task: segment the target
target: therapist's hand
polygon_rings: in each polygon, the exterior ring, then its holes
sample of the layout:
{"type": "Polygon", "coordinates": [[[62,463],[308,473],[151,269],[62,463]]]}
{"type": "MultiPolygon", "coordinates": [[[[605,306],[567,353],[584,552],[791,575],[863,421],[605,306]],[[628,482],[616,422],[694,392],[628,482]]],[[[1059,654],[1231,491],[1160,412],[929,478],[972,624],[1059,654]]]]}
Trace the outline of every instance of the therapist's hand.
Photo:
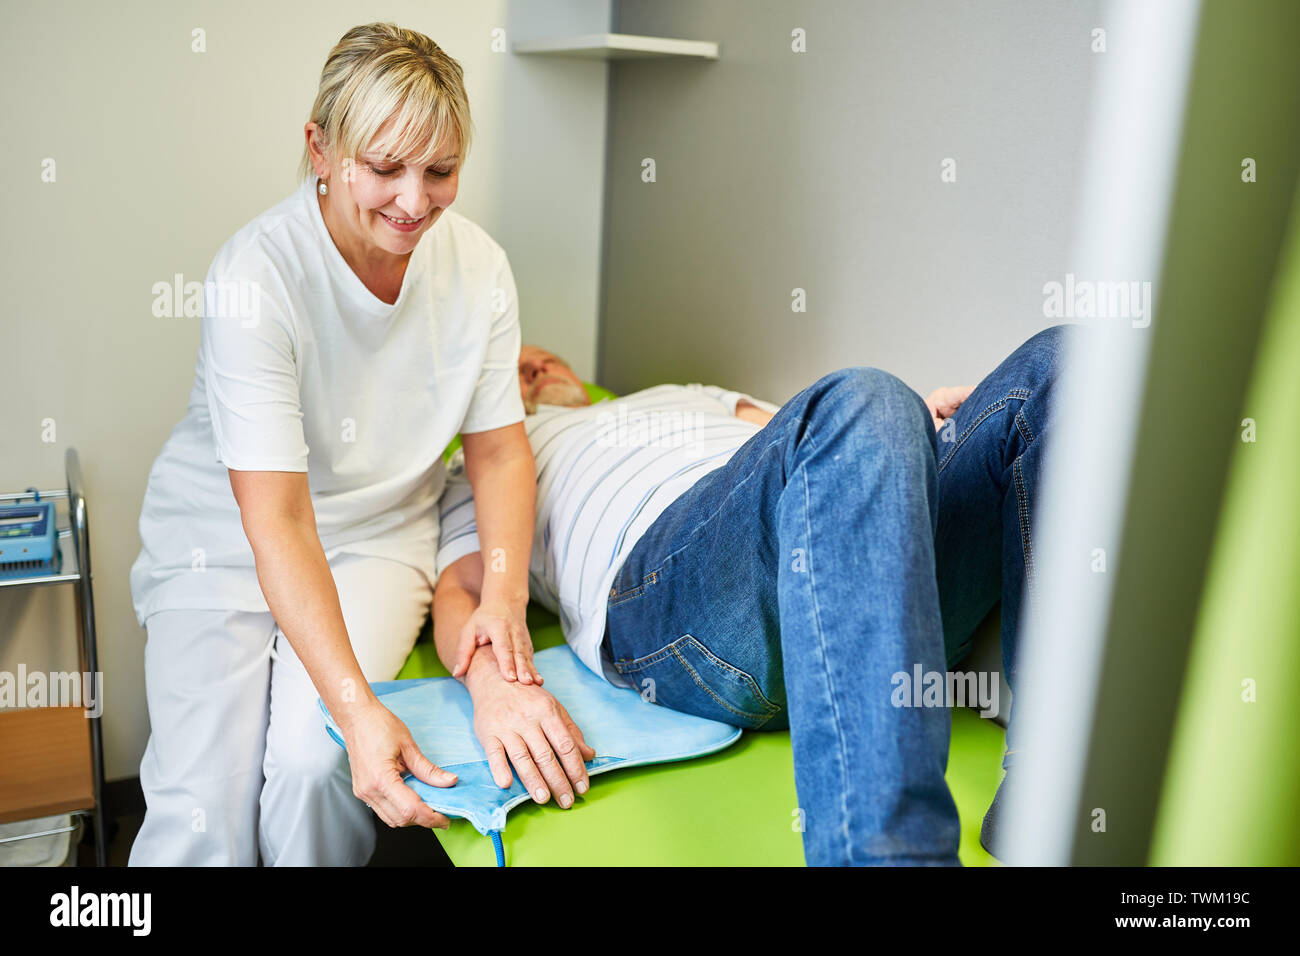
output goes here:
{"type": "Polygon", "coordinates": [[[490,644],[501,676],[507,681],[519,681],[524,684],[542,685],[543,679],[534,664],[531,636],[526,625],[526,603],[514,604],[503,602],[483,601],[462,627],[457,648],[455,665],[450,673],[458,679],[466,674],[476,649],[490,644]]]}
{"type": "Polygon", "coordinates": [[[343,732],[352,773],[354,795],[365,802],[390,827],[414,826],[448,828],[448,819],[428,806],[401,780],[405,770],[431,786],[450,787],[457,782],[458,776],[436,766],[421,753],[404,723],[378,701],[361,705],[343,732]]]}
{"type": "Polygon", "coordinates": [[[973,391],[975,386],[950,386],[936,389],[924,400],[931,414],[936,430],[942,428],[945,420],[953,416],[961,405],[970,395],[973,391]]]}
{"type": "Polygon", "coordinates": [[[546,803],[553,793],[559,805],[566,809],[574,805],[574,793],[585,794],[590,785],[585,763],[596,755],[567,711],[557,699],[541,687],[503,680],[490,661],[485,658],[472,669],[465,682],[473,702],[475,732],[487,755],[492,776],[499,787],[507,790],[513,782],[512,765],[522,784],[537,803],[546,803]]]}

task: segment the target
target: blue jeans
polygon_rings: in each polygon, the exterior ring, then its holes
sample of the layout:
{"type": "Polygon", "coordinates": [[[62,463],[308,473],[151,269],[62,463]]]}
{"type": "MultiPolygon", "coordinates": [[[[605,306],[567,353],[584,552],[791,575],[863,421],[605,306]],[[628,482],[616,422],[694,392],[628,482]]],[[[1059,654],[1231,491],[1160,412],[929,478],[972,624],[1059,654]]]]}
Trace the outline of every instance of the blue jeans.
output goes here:
{"type": "Polygon", "coordinates": [[[1037,476],[1047,406],[1037,398],[1049,389],[1063,332],[1051,328],[1030,340],[979,385],[954,418],[947,443],[936,432],[923,400],[897,378],[875,368],[850,368],[831,373],[794,397],[722,467],[708,474],[666,509],[637,543],[620,570],[608,601],[606,641],[616,669],[658,704],[748,728],[790,728],[806,860],[810,864],[957,864],[959,818],[945,779],[951,718],[944,706],[914,706],[910,694],[898,694],[898,676],[943,671],[967,649],[971,632],[1000,596],[1004,599],[1004,655],[1012,664],[1021,581],[1030,567],[1029,502],[1037,476]]]}
{"type": "MultiPolygon", "coordinates": [[[[1031,517],[1040,488],[1045,436],[1051,431],[1056,385],[1065,346],[1079,327],[1065,324],[1042,331],[1027,341],[985,378],[939,434],[939,523],[934,545],[948,667],[954,667],[968,654],[974,630],[1000,599],[1003,674],[1014,692],[1017,668],[1017,636],[1026,598],[1033,595],[1035,577],[1031,517]]],[[[1016,750],[1016,723],[1012,718],[1007,729],[1004,767],[1011,768],[1016,750]]]]}

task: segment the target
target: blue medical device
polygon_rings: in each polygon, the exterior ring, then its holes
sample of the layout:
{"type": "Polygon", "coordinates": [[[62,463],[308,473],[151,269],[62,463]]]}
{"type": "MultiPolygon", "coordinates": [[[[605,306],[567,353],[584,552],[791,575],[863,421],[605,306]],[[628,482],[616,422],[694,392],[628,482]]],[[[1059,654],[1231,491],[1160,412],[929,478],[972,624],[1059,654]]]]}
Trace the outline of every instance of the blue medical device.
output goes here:
{"type": "Polygon", "coordinates": [[[24,577],[57,572],[61,561],[61,553],[57,543],[54,503],[39,501],[39,496],[34,503],[0,505],[0,578],[24,577]]]}

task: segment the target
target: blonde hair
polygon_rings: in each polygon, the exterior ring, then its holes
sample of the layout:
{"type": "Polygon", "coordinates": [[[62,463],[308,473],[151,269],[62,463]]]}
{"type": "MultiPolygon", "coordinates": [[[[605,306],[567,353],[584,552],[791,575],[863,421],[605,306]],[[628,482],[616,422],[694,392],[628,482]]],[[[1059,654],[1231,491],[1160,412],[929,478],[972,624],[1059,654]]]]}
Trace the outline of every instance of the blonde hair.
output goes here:
{"type": "MultiPolygon", "coordinates": [[[[355,161],[362,150],[370,146],[384,151],[392,158],[417,164],[430,162],[449,129],[459,145],[460,167],[467,160],[472,136],[472,125],[461,65],[425,35],[385,22],[357,26],[346,32],[327,57],[309,119],[319,125],[323,134],[322,148],[336,161],[349,158],[355,161]],[[397,117],[391,133],[382,142],[370,143],[379,129],[393,116],[397,117]],[[424,153],[415,157],[412,151],[427,143],[424,153]]],[[[305,143],[299,169],[299,181],[315,175],[309,151],[305,143]]]]}

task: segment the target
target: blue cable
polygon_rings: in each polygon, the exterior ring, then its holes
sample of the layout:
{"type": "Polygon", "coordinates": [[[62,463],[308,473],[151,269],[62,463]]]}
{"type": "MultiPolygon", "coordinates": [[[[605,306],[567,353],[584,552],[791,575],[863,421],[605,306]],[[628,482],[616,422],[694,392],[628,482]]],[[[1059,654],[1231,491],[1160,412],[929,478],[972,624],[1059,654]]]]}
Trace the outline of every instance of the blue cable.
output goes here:
{"type": "Polygon", "coordinates": [[[497,862],[497,867],[505,867],[505,858],[501,835],[501,831],[493,830],[489,834],[493,844],[497,862]]]}

